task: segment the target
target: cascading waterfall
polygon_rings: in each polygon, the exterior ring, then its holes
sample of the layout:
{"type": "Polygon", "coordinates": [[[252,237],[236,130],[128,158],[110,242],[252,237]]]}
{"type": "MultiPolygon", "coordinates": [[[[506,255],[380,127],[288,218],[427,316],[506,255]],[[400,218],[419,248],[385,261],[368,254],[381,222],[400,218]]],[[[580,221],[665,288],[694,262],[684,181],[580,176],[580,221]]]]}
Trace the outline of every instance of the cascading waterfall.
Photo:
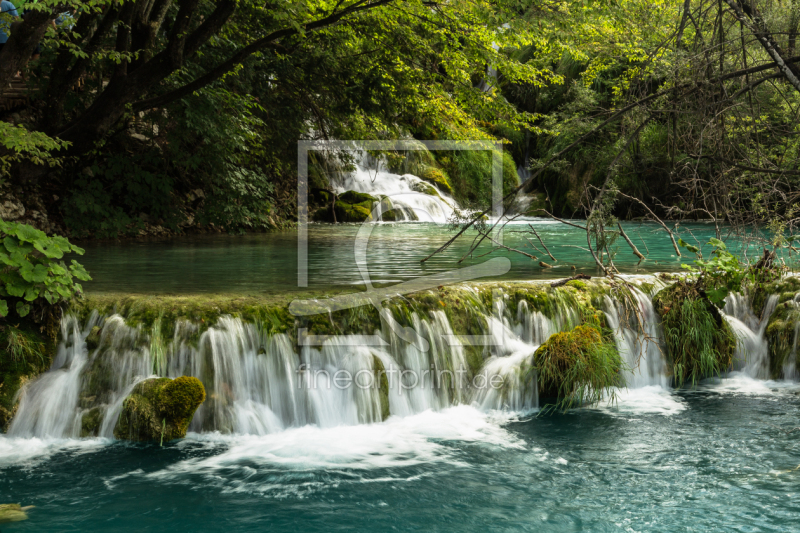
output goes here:
{"type": "Polygon", "coordinates": [[[378,161],[375,169],[370,169],[366,158],[355,165],[357,170],[332,179],[332,185],[337,193],[348,191],[354,191],[369,194],[376,197],[386,198],[398,215],[398,220],[445,223],[452,217],[454,210],[459,208],[458,204],[451,196],[429,184],[420,178],[411,174],[398,175],[387,171],[382,162],[378,161]],[[437,194],[426,194],[432,187],[437,194]]]}
{"type": "Polygon", "coordinates": [[[764,306],[761,317],[756,317],[751,308],[747,295],[733,293],[727,296],[723,311],[723,315],[730,325],[737,338],[737,344],[734,354],[734,362],[735,368],[754,378],[766,380],[769,376],[769,367],[768,363],[769,349],[767,341],[764,335],[769,319],[776,307],[778,296],[774,295],[769,296],[764,306]]]}
{"type": "MultiPolygon", "coordinates": [[[[137,383],[149,377],[191,375],[203,381],[208,399],[196,412],[189,430],[262,435],[310,424],[327,427],[381,422],[387,414],[400,417],[466,403],[484,410],[526,411],[538,407],[533,357],[537,348],[555,332],[568,330],[580,323],[578,311],[568,300],[553,299],[549,318],[522,299],[515,308],[508,306],[509,296],[497,291],[490,311],[482,307],[476,292],[462,302],[471,308],[483,335],[456,335],[446,313],[440,309],[402,311],[389,307],[383,309],[381,323],[372,336],[383,340],[380,345],[357,345],[346,337],[331,336],[314,345],[296,345],[288,334],[268,332],[260,326],[226,315],[202,332],[196,324],[180,321],[174,325],[171,339],[162,338],[160,318],[151,330],[129,326],[121,315],[101,316],[94,311],[83,324],[69,314],[62,319],[60,345],[51,369],[22,389],[18,411],[8,431],[13,437],[84,437],[87,417],[99,419],[97,436],[111,438],[125,398],[137,383]],[[395,334],[390,324],[399,320],[411,325],[425,343],[405,341],[395,334]],[[99,328],[99,335],[90,351],[86,338],[99,328]],[[380,370],[384,371],[388,387],[381,385],[380,370]]],[[[628,389],[651,387],[670,388],[660,323],[649,294],[632,286],[625,301],[606,295],[604,310],[608,326],[614,331],[617,347],[627,366],[624,377],[628,389]]],[[[778,298],[769,297],[761,317],[754,316],[744,296],[730,295],[724,313],[739,338],[737,357],[748,375],[758,378],[767,377],[768,349],[763,333],[778,298]]],[[[786,377],[794,376],[794,366],[785,369],[786,377]]],[[[796,328],[792,355],[798,349],[796,328]]]]}
{"type": "Polygon", "coordinates": [[[667,388],[669,384],[664,354],[666,349],[662,341],[663,336],[659,320],[650,297],[636,287],[630,288],[632,299],[627,301],[613,300],[606,295],[605,300],[605,313],[608,325],[614,332],[617,347],[623,360],[630,371],[625,377],[627,386],[631,388],[637,388],[655,385],[667,388]]]}

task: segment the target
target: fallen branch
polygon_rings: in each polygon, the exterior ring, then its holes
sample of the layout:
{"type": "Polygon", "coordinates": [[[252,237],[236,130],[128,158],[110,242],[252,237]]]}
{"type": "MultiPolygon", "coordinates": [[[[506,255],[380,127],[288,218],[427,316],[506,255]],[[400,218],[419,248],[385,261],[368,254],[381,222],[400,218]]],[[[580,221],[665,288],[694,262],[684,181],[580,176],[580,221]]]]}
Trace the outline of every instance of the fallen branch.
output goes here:
{"type": "Polygon", "coordinates": [[[637,265],[641,263],[641,261],[645,260],[645,256],[641,254],[637,248],[624,231],[620,223],[618,221],[618,227],[621,235],[631,248],[634,254],[640,259],[637,265]]]}
{"type": "Polygon", "coordinates": [[[552,260],[557,261],[557,259],[552,255],[535,229],[531,224],[528,224],[532,231],[539,241],[544,248],[546,252],[552,260]]]}
{"type": "Polygon", "coordinates": [[[678,257],[682,256],[676,241],[675,240],[673,232],[669,229],[661,219],[655,215],[651,209],[643,201],[639,199],[625,194],[618,191],[617,190],[617,194],[624,197],[637,202],[645,208],[650,214],[656,222],[658,222],[669,235],[673,245],[675,251],[678,257]]]}
{"type": "Polygon", "coordinates": [[[574,276],[560,280],[552,282],[550,287],[557,287],[565,285],[570,281],[577,280],[586,280],[591,279],[592,276],[581,273],[574,276]]]}

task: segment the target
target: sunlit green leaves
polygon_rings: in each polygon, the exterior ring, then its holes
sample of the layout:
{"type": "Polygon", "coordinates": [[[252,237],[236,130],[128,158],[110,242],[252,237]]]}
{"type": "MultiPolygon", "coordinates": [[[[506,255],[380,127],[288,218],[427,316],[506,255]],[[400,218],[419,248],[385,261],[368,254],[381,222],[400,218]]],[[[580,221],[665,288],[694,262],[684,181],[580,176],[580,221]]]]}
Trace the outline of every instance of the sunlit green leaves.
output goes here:
{"type": "MultiPolygon", "coordinates": [[[[63,258],[66,253],[84,253],[81,248],[71,245],[67,239],[57,236],[49,237],[43,232],[28,225],[0,220],[0,236],[4,235],[0,252],[0,261],[4,267],[0,267],[0,296],[19,299],[13,307],[19,317],[26,317],[32,309],[31,305],[41,300],[53,305],[68,300],[81,293],[82,289],[80,285],[74,282],[75,278],[86,281],[91,279],[85,268],[73,259],[69,267],[62,262],[54,260],[63,258]]],[[[0,317],[7,316],[9,311],[8,302],[0,299],[0,317]]]]}

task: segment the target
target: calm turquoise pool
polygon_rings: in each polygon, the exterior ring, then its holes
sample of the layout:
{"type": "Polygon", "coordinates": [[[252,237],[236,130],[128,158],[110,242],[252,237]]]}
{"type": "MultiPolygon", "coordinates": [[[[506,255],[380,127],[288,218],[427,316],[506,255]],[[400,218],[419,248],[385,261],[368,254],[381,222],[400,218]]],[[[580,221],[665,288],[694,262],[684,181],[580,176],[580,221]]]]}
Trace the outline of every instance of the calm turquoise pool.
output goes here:
{"type": "MultiPolygon", "coordinates": [[[[81,260],[93,277],[93,281],[85,284],[87,291],[155,293],[280,293],[298,290],[297,232],[287,232],[238,236],[220,235],[176,238],[171,240],[115,243],[89,243],[81,260]]],[[[530,221],[518,221],[505,227],[504,243],[537,256],[537,260],[503,250],[479,257],[492,249],[487,242],[461,264],[457,262],[465,253],[475,234],[470,234],[424,264],[419,262],[454,235],[447,225],[428,223],[372,224],[366,254],[371,281],[377,285],[386,285],[482,263],[490,257],[505,256],[511,260],[511,269],[500,278],[517,280],[558,278],[573,275],[572,266],[579,272],[598,273],[591,256],[586,250],[586,234],[578,229],[548,220],[538,219],[530,221]],[[542,249],[526,225],[532,222],[557,262],[532,247],[528,239],[542,249]],[[540,268],[539,260],[552,264],[555,268],[540,268]]],[[[348,289],[363,285],[364,281],[356,266],[354,247],[360,224],[310,224],[308,232],[308,290],[348,289]]],[[[641,265],[622,239],[612,248],[617,266],[622,273],[645,273],[680,270],[681,263],[690,262],[694,257],[677,257],[669,238],[660,226],[650,223],[625,223],[625,230],[647,259],[641,265]]],[[[713,224],[697,223],[678,227],[679,235],[690,244],[704,244],[716,233],[713,224]]],[[[758,247],[751,246],[750,254],[760,255],[758,247]]],[[[741,252],[743,246],[732,244],[731,249],[741,252]]]]}

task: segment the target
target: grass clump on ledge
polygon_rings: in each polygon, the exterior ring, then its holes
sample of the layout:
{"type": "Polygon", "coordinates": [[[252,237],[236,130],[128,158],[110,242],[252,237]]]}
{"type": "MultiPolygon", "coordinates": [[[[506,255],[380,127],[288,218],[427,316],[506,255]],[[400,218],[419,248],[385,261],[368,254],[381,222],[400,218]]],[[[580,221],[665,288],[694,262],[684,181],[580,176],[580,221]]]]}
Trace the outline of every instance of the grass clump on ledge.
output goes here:
{"type": "Polygon", "coordinates": [[[654,306],[662,321],[675,386],[680,387],[688,382],[694,386],[702,379],[719,375],[731,367],[736,341],[735,334],[716,306],[707,299],[702,291],[693,284],[681,280],[676,283],[660,291],[654,298],[654,306]]]}
{"type": "Polygon", "coordinates": [[[556,407],[564,409],[585,404],[596,404],[601,400],[606,389],[622,385],[621,370],[623,363],[615,345],[603,336],[599,328],[588,325],[579,325],[572,330],[553,334],[534,352],[534,367],[537,373],[540,398],[557,398],[556,407]]]}

